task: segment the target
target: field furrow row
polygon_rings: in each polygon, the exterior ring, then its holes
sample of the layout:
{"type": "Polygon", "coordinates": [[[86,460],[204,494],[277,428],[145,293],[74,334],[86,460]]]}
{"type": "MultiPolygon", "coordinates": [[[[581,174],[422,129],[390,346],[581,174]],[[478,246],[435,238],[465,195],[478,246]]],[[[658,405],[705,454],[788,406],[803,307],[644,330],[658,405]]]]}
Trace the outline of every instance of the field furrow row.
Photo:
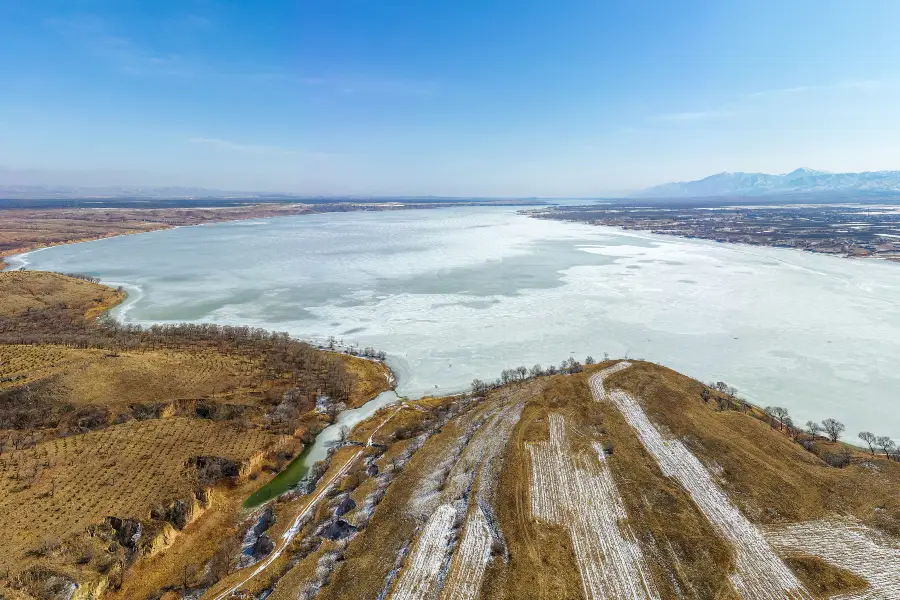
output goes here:
{"type": "Polygon", "coordinates": [[[456,516],[456,508],[451,504],[441,504],[431,516],[425,525],[398,580],[397,586],[391,595],[392,600],[417,600],[436,597],[440,584],[440,573],[448,555],[450,542],[453,531],[453,523],[456,516]]]}
{"type": "Polygon", "coordinates": [[[628,366],[628,362],[622,362],[601,372],[591,378],[591,387],[596,399],[607,399],[614,404],[637,434],[642,444],[657,461],[663,474],[676,480],[685,489],[704,516],[733,547],[736,560],[736,572],[731,575],[731,580],[740,597],[750,600],[764,600],[810,598],[800,582],[775,552],[758,529],[737,508],[703,465],[680,440],[664,438],[652,423],[634,398],[620,390],[605,391],[603,380],[611,374],[628,366]]]}
{"type": "Polygon", "coordinates": [[[841,596],[841,600],[889,600],[900,596],[900,546],[880,536],[865,526],[853,520],[845,519],[833,519],[799,523],[783,526],[775,526],[767,529],[766,536],[770,543],[781,552],[786,554],[813,555],[854,574],[866,580],[870,587],[859,593],[841,596]]]}
{"type": "Polygon", "coordinates": [[[573,457],[566,436],[564,416],[557,414],[550,414],[550,437],[549,441],[527,444],[532,460],[532,513],[536,518],[566,528],[572,542],[585,596],[590,599],[644,598],[654,599],[659,597],[650,577],[648,567],[639,546],[625,520],[627,516],[623,501],[613,480],[601,446],[593,446],[598,456],[577,455],[573,457]],[[593,465],[599,461],[599,468],[593,465]]]}

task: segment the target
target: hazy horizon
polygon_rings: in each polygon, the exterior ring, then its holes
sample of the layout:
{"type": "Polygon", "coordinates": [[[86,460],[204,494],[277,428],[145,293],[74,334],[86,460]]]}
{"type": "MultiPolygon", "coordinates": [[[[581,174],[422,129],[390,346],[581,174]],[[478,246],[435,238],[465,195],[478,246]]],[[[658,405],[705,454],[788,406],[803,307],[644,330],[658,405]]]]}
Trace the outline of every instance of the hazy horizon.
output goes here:
{"type": "MultiPolygon", "coordinates": [[[[366,193],[348,194],[336,192],[315,194],[272,189],[224,189],[204,186],[155,183],[158,179],[122,179],[115,183],[86,184],[83,175],[75,174],[67,179],[64,174],[44,178],[42,171],[18,171],[0,166],[0,188],[73,188],[73,196],[82,191],[111,193],[128,189],[152,191],[171,188],[177,191],[181,190],[224,195],[232,194],[245,195],[262,195],[304,198],[335,198],[397,199],[410,198],[486,199],[506,200],[510,199],[577,200],[605,199],[631,196],[648,190],[670,184],[692,183],[720,175],[761,174],[742,171],[725,171],[706,175],[696,180],[663,182],[642,188],[611,191],[604,194],[576,196],[531,195],[525,194],[504,196],[481,194],[449,195],[430,193],[404,195],[400,194],[370,194],[366,193]]],[[[799,170],[804,170],[827,175],[838,175],[847,174],[805,167],[799,167],[783,173],[769,173],[763,175],[787,175],[799,170]]],[[[899,170],[867,171],[859,173],[900,172],[899,170]]],[[[26,195],[16,198],[30,198],[26,195]]]]}
{"type": "Polygon", "coordinates": [[[900,169],[900,115],[893,107],[900,88],[900,46],[893,41],[900,4],[884,0],[851,7],[838,1],[736,4],[700,2],[598,3],[472,3],[269,2],[265,7],[196,0],[147,3],[51,2],[0,5],[0,74],[5,82],[0,111],[0,178],[19,185],[175,186],[306,195],[553,197],[616,196],[667,182],[696,180],[723,171],[785,173],[802,166],[839,173],[900,169]]]}

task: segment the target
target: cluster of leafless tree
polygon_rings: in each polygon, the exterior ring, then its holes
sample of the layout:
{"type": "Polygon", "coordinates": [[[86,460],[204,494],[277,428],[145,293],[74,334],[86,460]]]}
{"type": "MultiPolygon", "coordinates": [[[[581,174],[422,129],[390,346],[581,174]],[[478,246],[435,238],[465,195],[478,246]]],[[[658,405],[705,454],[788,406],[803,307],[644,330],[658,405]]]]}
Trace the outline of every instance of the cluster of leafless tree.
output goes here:
{"type": "MultiPolygon", "coordinates": [[[[777,424],[778,429],[787,433],[809,450],[814,450],[811,438],[825,437],[832,443],[838,442],[846,428],[844,424],[832,418],[825,419],[820,422],[812,421],[807,421],[804,428],[796,427],[785,408],[774,406],[768,406],[764,410],[774,428],[777,424]],[[807,437],[801,437],[804,433],[807,437]]],[[[900,450],[894,440],[888,436],[878,436],[866,430],[858,434],[859,438],[866,442],[873,457],[880,451],[886,458],[900,461],[900,450]]],[[[839,463],[834,466],[844,466],[850,462],[849,450],[836,455],[826,452],[821,456],[830,464],[839,463]]]]}
{"type": "Polygon", "coordinates": [[[773,428],[777,425],[778,429],[787,433],[794,439],[798,439],[800,435],[804,433],[813,437],[820,437],[824,435],[832,442],[838,442],[845,429],[845,425],[837,420],[831,418],[825,419],[820,422],[811,421],[807,421],[805,429],[796,427],[786,408],[775,406],[767,406],[764,410],[773,428]]]}
{"type": "Polygon", "coordinates": [[[327,341],[324,347],[331,351],[338,351],[343,352],[352,356],[360,356],[365,358],[383,361],[386,359],[386,352],[377,350],[373,347],[368,346],[361,349],[356,345],[345,345],[343,340],[337,340],[334,336],[330,336],[327,341]]]}
{"type": "MultiPolygon", "coordinates": [[[[280,382],[292,390],[288,398],[280,394],[271,400],[296,418],[284,419],[283,429],[290,430],[298,421],[300,414],[314,407],[316,398],[325,395],[339,403],[348,401],[355,381],[342,358],[291,338],[287,333],[249,327],[183,323],[142,327],[106,319],[96,322],[85,319],[83,313],[64,305],[29,310],[19,315],[0,319],[0,344],[24,344],[33,345],[54,344],[77,348],[100,348],[112,352],[168,349],[183,350],[211,350],[254,358],[262,368],[261,379],[280,382]]],[[[0,392],[0,427],[13,429],[50,428],[63,427],[62,435],[82,429],[95,429],[110,424],[105,415],[81,415],[52,380],[9,387],[0,392]]],[[[367,349],[368,353],[378,356],[374,349],[367,349]]]]}
{"type": "Polygon", "coordinates": [[[382,361],[386,359],[386,353],[383,351],[379,351],[372,347],[366,347],[361,350],[356,349],[351,347],[348,351],[349,354],[355,356],[361,356],[367,358],[380,360],[382,361]]]}
{"type": "Polygon", "coordinates": [[[474,379],[470,386],[472,394],[481,394],[487,391],[510,383],[528,380],[537,377],[578,373],[582,371],[585,365],[596,364],[593,356],[587,356],[583,364],[571,357],[563,361],[559,366],[551,365],[545,368],[537,364],[530,368],[523,366],[503,370],[499,378],[491,382],[486,382],[480,379],[474,379]]]}
{"type": "Polygon", "coordinates": [[[86,281],[97,284],[99,284],[101,279],[94,277],[80,274],[72,273],[61,273],[67,277],[78,279],[86,281]]]}
{"type": "Polygon", "coordinates": [[[863,431],[858,434],[859,438],[866,442],[873,457],[876,455],[876,449],[880,449],[886,458],[900,461],[900,448],[894,440],[888,436],[879,436],[867,431],[863,431]]]}

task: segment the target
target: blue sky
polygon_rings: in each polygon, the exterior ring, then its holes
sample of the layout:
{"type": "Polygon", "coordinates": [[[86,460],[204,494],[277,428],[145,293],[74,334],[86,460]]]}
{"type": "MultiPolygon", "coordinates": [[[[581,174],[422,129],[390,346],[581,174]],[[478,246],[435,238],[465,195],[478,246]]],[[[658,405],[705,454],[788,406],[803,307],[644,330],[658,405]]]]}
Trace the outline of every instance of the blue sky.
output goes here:
{"type": "Polygon", "coordinates": [[[593,196],[631,190],[671,180],[695,179],[722,170],[785,172],[800,166],[836,171],[900,169],[900,1],[840,1],[530,1],[328,0],[266,1],[0,0],[0,183],[182,185],[309,194],[552,196],[593,196]]]}

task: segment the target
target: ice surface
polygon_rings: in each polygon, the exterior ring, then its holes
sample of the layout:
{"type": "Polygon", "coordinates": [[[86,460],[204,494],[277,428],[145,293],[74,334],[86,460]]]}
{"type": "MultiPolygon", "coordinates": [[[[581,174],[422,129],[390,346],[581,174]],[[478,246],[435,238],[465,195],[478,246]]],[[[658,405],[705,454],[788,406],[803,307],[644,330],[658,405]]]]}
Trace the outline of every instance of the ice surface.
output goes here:
{"type": "Polygon", "coordinates": [[[458,208],[453,209],[329,214],[207,225],[49,248],[23,257],[29,268],[84,273],[125,286],[134,296],[118,313],[124,320],[139,322],[194,320],[261,326],[321,340],[329,336],[385,350],[399,378],[399,394],[412,395],[461,391],[474,378],[495,378],[503,368],[608,354],[653,360],[704,380],[724,380],[756,403],[787,407],[796,422],[833,417],[847,423],[849,435],[864,429],[900,438],[900,413],[895,402],[900,379],[900,265],[870,260],[851,260],[784,249],[719,244],[527,218],[508,208],[458,208]]]}

